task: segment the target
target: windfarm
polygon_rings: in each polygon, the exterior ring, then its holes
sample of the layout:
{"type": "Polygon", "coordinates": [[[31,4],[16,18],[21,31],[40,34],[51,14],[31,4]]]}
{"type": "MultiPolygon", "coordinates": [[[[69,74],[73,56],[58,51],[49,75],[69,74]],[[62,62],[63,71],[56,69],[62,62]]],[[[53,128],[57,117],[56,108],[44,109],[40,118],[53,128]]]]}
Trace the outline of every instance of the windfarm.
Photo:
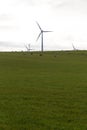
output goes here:
{"type": "Polygon", "coordinates": [[[0,130],[87,130],[87,1],[85,0],[0,0],[0,130]]]}
{"type": "Polygon", "coordinates": [[[44,34],[51,33],[52,31],[42,29],[42,28],[38,22],[35,23],[39,29],[39,34],[35,43],[37,43],[40,38],[40,50],[36,51],[34,46],[28,42],[24,42],[25,51],[5,52],[0,52],[0,75],[1,73],[0,82],[0,129],[3,130],[86,130],[87,128],[87,91],[87,68],[86,70],[87,62],[87,51],[83,50],[79,50],[74,42],[71,44],[71,50],[60,50],[50,51],[52,50],[46,51],[44,48],[44,44],[47,45],[46,38],[44,41],[44,34]]]}
{"type": "Polygon", "coordinates": [[[37,21],[36,23],[40,32],[37,38],[37,42],[41,38],[40,44],[41,46],[40,51],[36,51],[33,45],[33,49],[31,44],[24,44],[26,51],[4,52],[0,52],[0,75],[1,73],[0,82],[0,117],[1,115],[0,122],[0,129],[3,130],[86,130],[87,128],[87,112],[86,114],[87,108],[87,68],[86,70],[87,62],[87,51],[77,49],[75,42],[71,44],[72,50],[44,51],[44,44],[46,40],[44,42],[44,34],[52,32],[53,31],[43,30],[37,21]]]}

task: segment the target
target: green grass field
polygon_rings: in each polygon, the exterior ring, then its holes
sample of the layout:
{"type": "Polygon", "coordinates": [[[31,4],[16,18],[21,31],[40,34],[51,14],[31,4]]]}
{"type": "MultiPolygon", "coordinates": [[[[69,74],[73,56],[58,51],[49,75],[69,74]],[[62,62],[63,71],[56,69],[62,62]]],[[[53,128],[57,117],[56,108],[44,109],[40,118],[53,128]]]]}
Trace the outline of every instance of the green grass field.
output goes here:
{"type": "Polygon", "coordinates": [[[85,51],[77,51],[65,52],[62,51],[58,52],[46,52],[41,56],[37,53],[33,53],[33,55],[30,54],[32,53],[18,52],[0,53],[0,130],[87,130],[87,52],[85,51]]]}

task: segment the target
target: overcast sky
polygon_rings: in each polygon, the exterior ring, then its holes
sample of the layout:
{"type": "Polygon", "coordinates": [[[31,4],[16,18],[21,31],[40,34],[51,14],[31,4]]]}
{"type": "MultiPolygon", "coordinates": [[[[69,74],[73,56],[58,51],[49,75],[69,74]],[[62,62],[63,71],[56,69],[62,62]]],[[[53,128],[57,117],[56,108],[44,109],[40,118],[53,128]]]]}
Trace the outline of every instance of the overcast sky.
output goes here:
{"type": "Polygon", "coordinates": [[[40,39],[36,42],[37,37],[40,31],[36,23],[37,20],[43,30],[51,30],[54,32],[44,34],[44,50],[62,50],[73,49],[72,46],[72,42],[76,48],[79,49],[87,49],[87,0],[37,0],[0,0],[0,51],[11,50],[26,50],[25,45],[30,44],[32,49],[36,50],[40,50],[40,46],[41,44],[40,39]]]}

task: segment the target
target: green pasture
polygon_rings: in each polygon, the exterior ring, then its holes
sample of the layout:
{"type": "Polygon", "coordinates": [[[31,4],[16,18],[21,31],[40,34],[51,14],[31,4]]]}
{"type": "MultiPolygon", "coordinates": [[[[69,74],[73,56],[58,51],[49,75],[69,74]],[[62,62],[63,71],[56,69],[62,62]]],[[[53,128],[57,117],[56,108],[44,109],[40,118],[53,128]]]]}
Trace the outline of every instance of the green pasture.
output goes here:
{"type": "Polygon", "coordinates": [[[31,53],[27,52],[0,52],[0,130],[87,130],[87,51],[62,51],[58,52],[44,52],[42,56],[41,56],[39,52],[35,52],[31,53]]]}

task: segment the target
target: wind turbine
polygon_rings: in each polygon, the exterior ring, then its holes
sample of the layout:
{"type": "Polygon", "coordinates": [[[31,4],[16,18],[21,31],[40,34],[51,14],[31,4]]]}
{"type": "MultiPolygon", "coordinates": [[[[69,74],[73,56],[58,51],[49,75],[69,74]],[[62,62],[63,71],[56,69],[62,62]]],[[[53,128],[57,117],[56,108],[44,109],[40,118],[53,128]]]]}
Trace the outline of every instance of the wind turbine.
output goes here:
{"type": "Polygon", "coordinates": [[[77,50],[73,44],[72,42],[72,44],[73,50],[76,51],[77,50]]]}
{"type": "Polygon", "coordinates": [[[30,48],[30,44],[26,45],[25,46],[28,52],[31,52],[29,51],[33,49],[30,48]]]}
{"type": "Polygon", "coordinates": [[[42,29],[38,22],[36,22],[40,30],[40,32],[37,38],[37,41],[41,35],[41,52],[43,52],[43,33],[53,32],[51,31],[46,31],[42,29]]]}

